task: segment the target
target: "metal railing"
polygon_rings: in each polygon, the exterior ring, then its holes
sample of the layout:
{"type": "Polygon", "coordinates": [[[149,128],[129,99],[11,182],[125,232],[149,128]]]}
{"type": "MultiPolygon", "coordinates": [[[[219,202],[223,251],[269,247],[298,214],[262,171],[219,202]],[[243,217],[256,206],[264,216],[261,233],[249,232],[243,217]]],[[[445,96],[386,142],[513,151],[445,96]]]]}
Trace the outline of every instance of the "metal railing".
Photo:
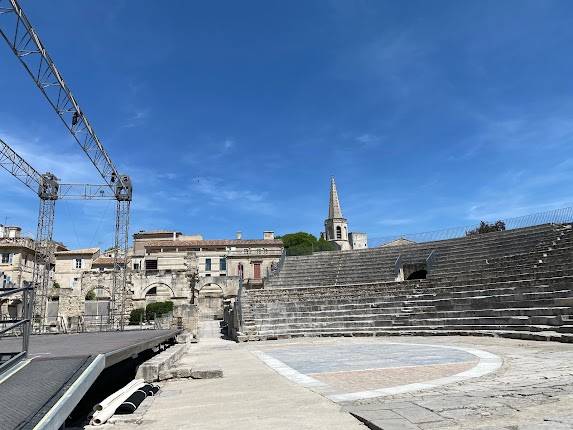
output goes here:
{"type": "Polygon", "coordinates": [[[0,374],[23,359],[27,357],[29,346],[29,340],[31,327],[33,296],[34,292],[32,287],[23,287],[21,288],[0,288],[0,299],[12,296],[19,296],[22,305],[20,315],[17,314],[10,319],[5,319],[0,321],[0,338],[9,334],[18,337],[22,336],[22,342],[21,351],[0,351],[0,374]]]}
{"type": "MultiPolygon", "coordinates": [[[[467,233],[479,227],[479,223],[476,224],[418,233],[409,233],[375,237],[370,237],[369,241],[372,246],[379,246],[399,239],[403,239],[419,243],[451,239],[465,237],[467,233]]],[[[510,218],[502,219],[505,225],[505,230],[511,230],[545,224],[552,224],[569,223],[573,222],[573,206],[559,209],[531,214],[523,216],[510,218]]],[[[493,224],[497,220],[489,221],[493,224]]]]}
{"type": "Polygon", "coordinates": [[[402,256],[400,253],[396,259],[394,265],[394,267],[395,275],[398,276],[400,275],[400,271],[402,262],[402,256]]]}
{"type": "Polygon", "coordinates": [[[267,268],[267,278],[271,278],[279,274],[284,264],[286,257],[286,249],[283,249],[281,256],[278,262],[276,263],[271,264],[271,266],[267,268]]]}
{"type": "Polygon", "coordinates": [[[234,307],[234,311],[237,312],[237,316],[238,324],[237,331],[240,332],[242,331],[244,324],[242,309],[242,303],[244,295],[244,286],[243,281],[240,277],[239,284],[238,293],[235,302],[234,307]]]}
{"type": "Polygon", "coordinates": [[[282,251],[281,249],[274,249],[268,248],[258,249],[244,248],[242,249],[237,249],[228,251],[228,256],[251,256],[255,255],[256,256],[281,255],[282,251]]]}
{"type": "Polygon", "coordinates": [[[426,259],[426,269],[427,273],[429,273],[434,265],[437,254],[435,250],[432,250],[426,259]]]}

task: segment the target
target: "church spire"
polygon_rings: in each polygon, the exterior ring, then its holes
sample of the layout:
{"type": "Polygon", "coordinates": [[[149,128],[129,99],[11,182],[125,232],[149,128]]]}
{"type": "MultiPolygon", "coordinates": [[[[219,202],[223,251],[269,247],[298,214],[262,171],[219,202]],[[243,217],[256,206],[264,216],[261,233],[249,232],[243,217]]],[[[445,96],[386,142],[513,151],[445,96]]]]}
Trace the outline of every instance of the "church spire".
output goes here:
{"type": "Polygon", "coordinates": [[[335,181],[335,177],[331,177],[330,192],[329,213],[328,218],[331,219],[339,218],[343,218],[339,200],[335,181]]]}

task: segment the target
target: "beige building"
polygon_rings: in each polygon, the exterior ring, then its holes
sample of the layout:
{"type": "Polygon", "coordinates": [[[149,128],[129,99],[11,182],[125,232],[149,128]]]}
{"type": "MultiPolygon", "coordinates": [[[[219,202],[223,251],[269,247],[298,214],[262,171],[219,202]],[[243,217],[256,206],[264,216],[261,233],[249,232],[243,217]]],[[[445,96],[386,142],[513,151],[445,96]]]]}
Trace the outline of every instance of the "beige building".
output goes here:
{"type": "Polygon", "coordinates": [[[131,259],[133,299],[134,306],[144,306],[147,302],[168,299],[181,304],[190,302],[198,304],[205,316],[211,313],[215,316],[220,316],[224,300],[236,297],[241,279],[247,288],[260,288],[272,265],[277,263],[283,252],[282,241],[274,239],[273,232],[264,232],[262,239],[242,239],[240,232],[235,240],[205,240],[199,235],[187,236],[175,231],[156,231],[154,232],[139,232],[134,235],[133,255],[131,259]]]}
{"type": "Polygon", "coordinates": [[[82,249],[59,251],[55,253],[55,262],[54,281],[59,288],[81,288],[82,276],[85,272],[91,271],[93,262],[100,256],[100,248],[86,248],[82,249]]]}
{"type": "MultiPolygon", "coordinates": [[[[199,235],[188,236],[176,231],[142,231],[134,234],[133,247],[127,259],[128,302],[126,306],[127,311],[135,307],[145,307],[148,303],[171,300],[177,305],[197,304],[204,318],[221,317],[223,307],[223,301],[237,296],[240,282],[247,288],[260,288],[271,267],[278,262],[283,252],[282,241],[274,239],[273,231],[264,232],[262,239],[243,239],[239,233],[234,240],[205,240],[199,235]]],[[[114,258],[112,253],[104,253],[98,248],[90,248],[70,250],[58,244],[51,272],[49,314],[53,321],[64,318],[68,321],[99,321],[107,316],[112,291],[114,258]]],[[[19,227],[2,227],[0,229],[0,280],[6,285],[21,286],[32,282],[34,259],[34,240],[22,236],[19,227]]],[[[0,303],[0,314],[8,314],[7,307],[14,303],[0,303]]]]}
{"type": "Polygon", "coordinates": [[[33,269],[35,252],[34,251],[34,240],[29,237],[21,237],[21,227],[9,226],[0,226],[0,281],[3,287],[10,285],[17,287],[21,287],[32,282],[33,269]]]}
{"type": "MultiPolygon", "coordinates": [[[[35,255],[35,241],[30,237],[22,236],[21,228],[17,226],[8,226],[0,225],[0,286],[18,288],[26,286],[32,283],[35,255]]],[[[21,301],[17,295],[0,301],[0,319],[9,315],[14,316],[21,311],[21,301]]],[[[55,249],[59,252],[66,249],[63,245],[54,242],[55,249]]],[[[54,260],[51,265],[49,286],[53,277],[54,260]]]]}

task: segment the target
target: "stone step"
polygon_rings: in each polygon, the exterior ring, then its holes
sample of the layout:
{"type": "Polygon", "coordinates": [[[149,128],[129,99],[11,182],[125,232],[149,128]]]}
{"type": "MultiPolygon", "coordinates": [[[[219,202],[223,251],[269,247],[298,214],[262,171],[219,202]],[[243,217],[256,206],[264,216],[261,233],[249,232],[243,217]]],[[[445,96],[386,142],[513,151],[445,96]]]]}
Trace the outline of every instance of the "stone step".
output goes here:
{"type": "Polygon", "coordinates": [[[335,311],[279,313],[275,315],[271,314],[266,315],[262,313],[251,320],[259,324],[263,322],[270,321],[274,324],[279,324],[288,322],[321,321],[334,321],[338,320],[349,321],[374,320],[392,320],[396,318],[405,317],[411,319],[418,318],[451,319],[469,317],[494,317],[517,316],[541,317],[550,316],[573,316],[573,307],[558,307],[554,308],[526,308],[504,309],[495,309],[464,311],[447,311],[441,312],[423,311],[421,312],[409,311],[404,312],[399,310],[392,312],[384,308],[384,313],[373,313],[372,310],[366,310],[362,313],[335,311]]]}
{"type": "Polygon", "coordinates": [[[558,326],[566,326],[559,317],[486,317],[482,318],[407,319],[401,323],[395,320],[340,321],[314,322],[293,322],[278,324],[269,322],[257,325],[258,333],[262,334],[268,331],[275,332],[310,332],[318,330],[376,329],[380,328],[387,329],[399,329],[411,327],[417,328],[446,327],[463,327],[471,329],[478,329],[478,327],[511,327],[515,330],[528,329],[535,326],[552,327],[553,330],[558,326]],[[552,318],[558,318],[553,321],[552,318]]]}
{"type": "MultiPolygon", "coordinates": [[[[553,331],[530,332],[526,331],[496,330],[416,330],[391,331],[354,331],[334,333],[325,332],[312,335],[314,337],[338,337],[342,336],[349,337],[393,336],[476,336],[499,337],[524,340],[539,341],[551,341],[567,343],[573,343],[573,334],[565,334],[553,331]]],[[[237,342],[285,339],[305,336],[302,334],[270,334],[268,335],[238,335],[237,342]]]]}

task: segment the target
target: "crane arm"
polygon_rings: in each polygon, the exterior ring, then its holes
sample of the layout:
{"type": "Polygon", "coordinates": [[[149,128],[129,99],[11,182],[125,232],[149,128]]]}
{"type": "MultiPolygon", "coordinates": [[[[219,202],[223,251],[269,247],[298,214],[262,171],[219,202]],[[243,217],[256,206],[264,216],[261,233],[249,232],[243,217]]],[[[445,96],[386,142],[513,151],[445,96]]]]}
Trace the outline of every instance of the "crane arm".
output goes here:
{"type": "Polygon", "coordinates": [[[112,189],[106,184],[101,185],[83,184],[60,184],[57,178],[50,173],[41,174],[0,138],[0,166],[6,170],[43,199],[48,200],[115,200],[116,196],[112,189]]]}
{"type": "Polygon", "coordinates": [[[113,189],[118,199],[131,200],[131,184],[128,177],[120,175],[116,169],[110,157],[101,143],[92,126],[82,110],[44,46],[21,7],[16,0],[0,0],[0,34],[8,44],[35,83],[102,177],[105,183],[113,189]]]}
{"type": "Polygon", "coordinates": [[[38,193],[39,188],[43,182],[41,174],[37,171],[0,138],[0,166],[6,170],[34,192],[38,193]]]}

